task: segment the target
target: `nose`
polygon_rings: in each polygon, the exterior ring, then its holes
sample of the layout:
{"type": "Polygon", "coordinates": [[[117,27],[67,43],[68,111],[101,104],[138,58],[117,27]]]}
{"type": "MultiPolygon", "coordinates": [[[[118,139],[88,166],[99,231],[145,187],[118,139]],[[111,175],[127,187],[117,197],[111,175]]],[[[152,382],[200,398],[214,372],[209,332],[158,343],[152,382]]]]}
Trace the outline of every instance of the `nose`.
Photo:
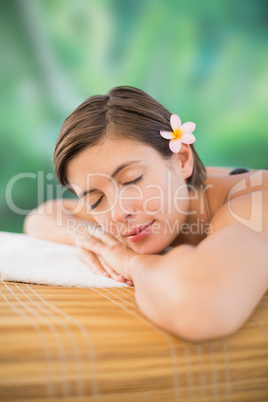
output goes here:
{"type": "Polygon", "coordinates": [[[126,222],[127,220],[132,218],[135,217],[136,213],[136,212],[133,205],[130,204],[126,205],[120,205],[119,201],[114,207],[111,212],[111,218],[113,222],[126,222]]]}

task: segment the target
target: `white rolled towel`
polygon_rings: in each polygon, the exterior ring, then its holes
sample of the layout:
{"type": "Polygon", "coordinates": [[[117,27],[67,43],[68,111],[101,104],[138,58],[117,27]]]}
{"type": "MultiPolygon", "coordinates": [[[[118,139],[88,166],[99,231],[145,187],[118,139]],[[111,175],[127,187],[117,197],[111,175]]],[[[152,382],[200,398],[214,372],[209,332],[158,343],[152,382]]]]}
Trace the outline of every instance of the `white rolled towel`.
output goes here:
{"type": "Polygon", "coordinates": [[[127,287],[126,283],[121,283],[106,277],[94,274],[88,266],[79,260],[75,247],[35,238],[24,234],[4,232],[0,232],[0,271],[1,281],[10,281],[49,285],[71,287],[127,287]]]}

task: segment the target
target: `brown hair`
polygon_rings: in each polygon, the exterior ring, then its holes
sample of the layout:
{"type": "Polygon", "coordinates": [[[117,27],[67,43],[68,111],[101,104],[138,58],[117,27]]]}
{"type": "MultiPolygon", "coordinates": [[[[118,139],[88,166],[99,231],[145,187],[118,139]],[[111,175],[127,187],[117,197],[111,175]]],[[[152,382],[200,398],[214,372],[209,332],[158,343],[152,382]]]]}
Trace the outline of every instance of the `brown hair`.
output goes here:
{"type": "MultiPolygon", "coordinates": [[[[171,113],[154,99],[144,92],[133,87],[125,86],[120,86],[112,89],[107,95],[98,95],[89,97],[66,118],[60,130],[59,136],[56,143],[54,154],[55,173],[57,178],[61,185],[70,188],[67,176],[67,166],[69,161],[85,149],[95,145],[109,133],[114,137],[122,137],[142,142],[156,149],[166,159],[171,158],[172,152],[169,148],[168,140],[161,137],[158,131],[163,130],[171,131],[170,120],[171,113]]],[[[193,172],[191,177],[187,179],[187,184],[193,186],[199,186],[204,185],[204,181],[206,177],[206,170],[197,153],[192,143],[191,146],[194,161],[193,172]]]]}

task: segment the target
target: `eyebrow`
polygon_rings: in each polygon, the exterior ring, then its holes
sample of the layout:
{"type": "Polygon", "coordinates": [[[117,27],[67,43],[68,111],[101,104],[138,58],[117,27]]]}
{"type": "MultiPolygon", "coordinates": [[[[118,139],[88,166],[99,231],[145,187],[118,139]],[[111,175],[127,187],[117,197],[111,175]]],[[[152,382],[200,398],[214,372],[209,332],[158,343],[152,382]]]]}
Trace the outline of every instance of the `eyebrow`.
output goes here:
{"type": "MultiPolygon", "coordinates": [[[[125,168],[129,166],[141,162],[139,161],[131,161],[124,163],[118,166],[112,174],[111,177],[114,178],[125,168]]],[[[92,190],[87,190],[82,193],[79,197],[80,199],[84,197],[86,195],[93,192],[97,191],[97,189],[90,189],[92,190]]]]}

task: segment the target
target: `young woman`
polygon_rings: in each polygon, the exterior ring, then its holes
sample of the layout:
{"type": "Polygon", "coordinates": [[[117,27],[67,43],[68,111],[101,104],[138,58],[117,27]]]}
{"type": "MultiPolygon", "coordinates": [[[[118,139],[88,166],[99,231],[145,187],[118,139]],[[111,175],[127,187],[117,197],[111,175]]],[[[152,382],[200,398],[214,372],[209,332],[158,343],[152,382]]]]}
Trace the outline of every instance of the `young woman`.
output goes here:
{"type": "Polygon", "coordinates": [[[101,274],[134,286],[137,304],[144,315],[161,327],[188,340],[199,340],[224,336],[233,332],[243,324],[268,288],[268,172],[264,170],[255,171],[220,168],[205,168],[193,147],[195,124],[191,122],[182,124],[178,115],[172,115],[154,99],[140,90],[130,87],[118,87],[111,90],[107,96],[94,96],[89,98],[68,116],[62,126],[54,151],[55,172],[59,182],[78,196],[78,200],[57,200],[41,205],[25,219],[25,232],[31,235],[78,246],[80,258],[97,274],[101,274]]]}

